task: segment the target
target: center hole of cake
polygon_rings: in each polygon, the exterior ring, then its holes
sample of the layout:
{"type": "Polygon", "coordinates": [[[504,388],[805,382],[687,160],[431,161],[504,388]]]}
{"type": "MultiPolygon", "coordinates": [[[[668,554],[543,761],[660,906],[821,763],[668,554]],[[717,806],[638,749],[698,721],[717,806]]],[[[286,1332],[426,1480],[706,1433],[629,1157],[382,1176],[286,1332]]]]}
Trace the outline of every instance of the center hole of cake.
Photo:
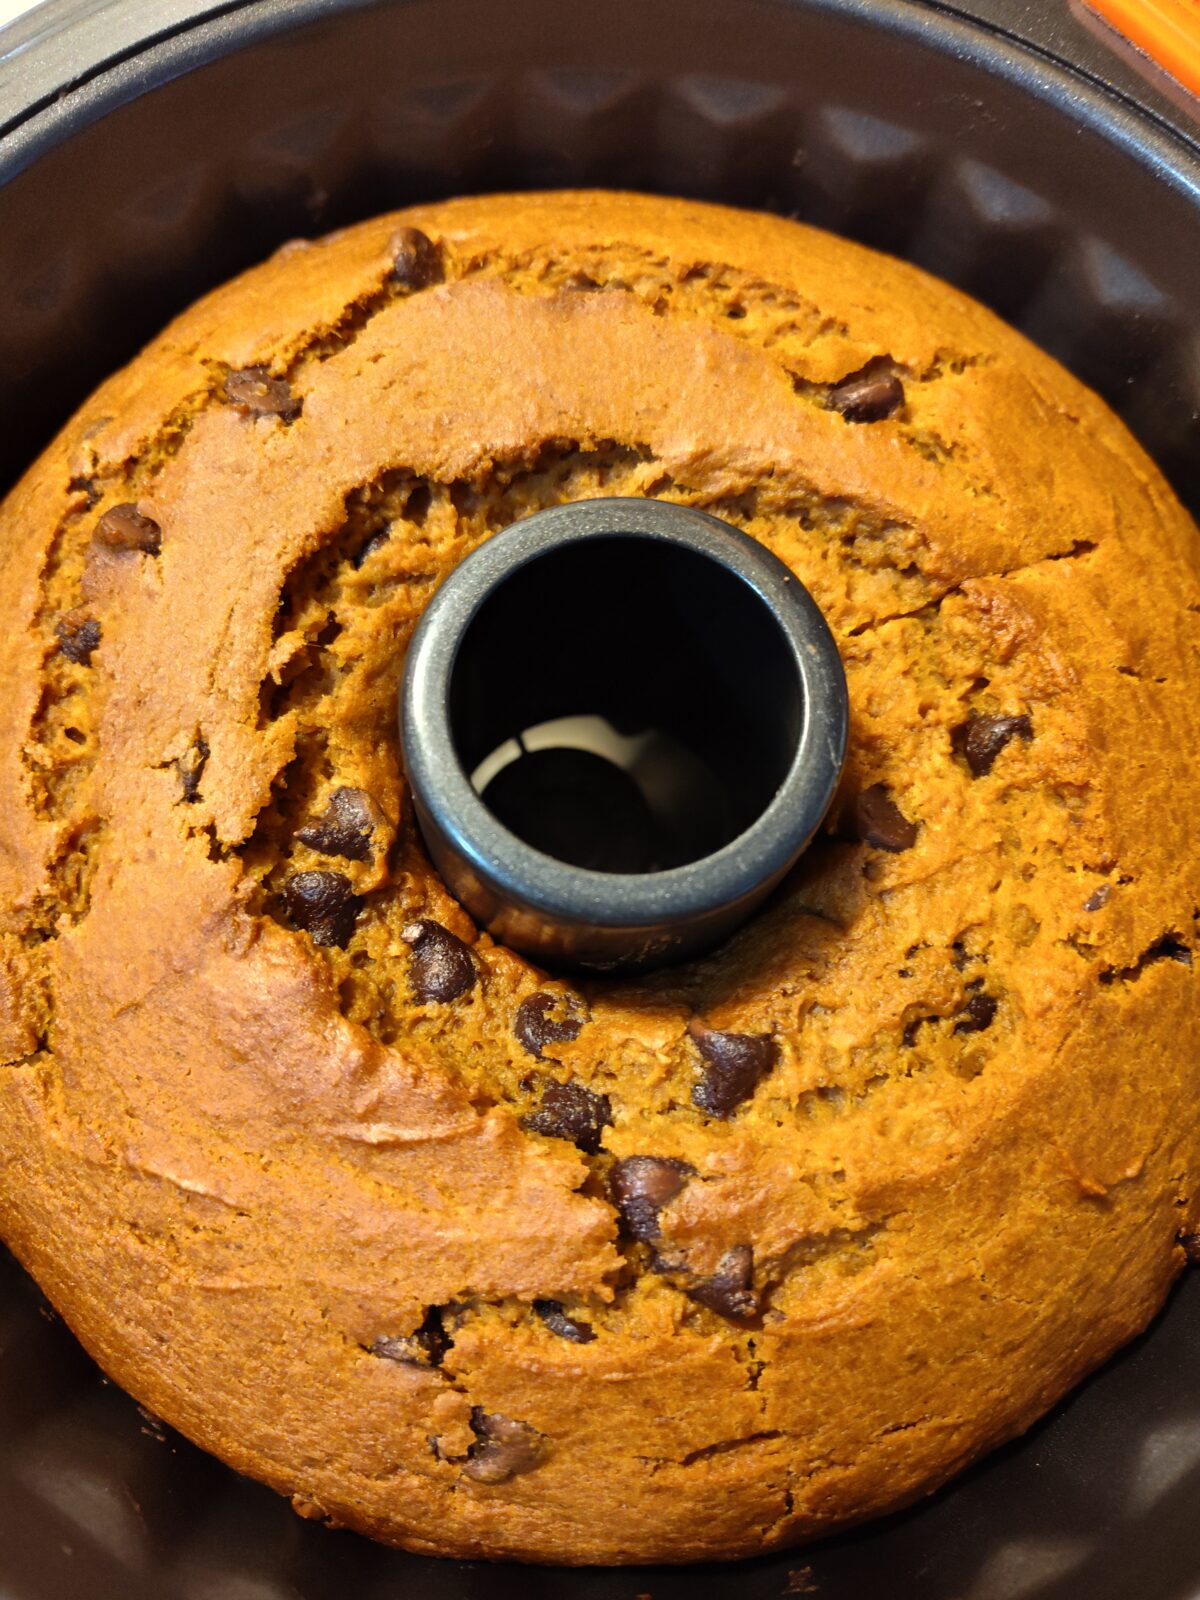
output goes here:
{"type": "Polygon", "coordinates": [[[528,562],[489,594],[462,638],[451,677],[451,727],[459,760],[481,798],[501,823],[533,848],[572,865],[610,873],[646,873],[684,866],[736,840],[770,804],[792,764],[803,721],[802,687],[786,639],[770,608],[742,577],[714,559],[663,540],[616,534],[560,547],[528,562]]]}

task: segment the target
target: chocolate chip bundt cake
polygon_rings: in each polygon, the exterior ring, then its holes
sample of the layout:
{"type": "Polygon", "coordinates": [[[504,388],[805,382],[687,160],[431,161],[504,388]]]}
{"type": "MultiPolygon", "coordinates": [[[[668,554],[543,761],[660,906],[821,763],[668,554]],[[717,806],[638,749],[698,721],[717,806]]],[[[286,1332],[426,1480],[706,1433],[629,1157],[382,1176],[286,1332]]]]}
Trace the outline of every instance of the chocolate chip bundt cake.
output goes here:
{"type": "Polygon", "coordinates": [[[421,1551],[564,1562],[678,1561],[762,1551],[908,1501],[1023,1427],[1154,1316],[1200,1222],[1196,846],[1185,794],[1200,733],[1198,534],[1149,460],[1097,398],[983,308],[910,267],[775,217],[626,195],[552,194],[434,204],[283,251],[197,305],[91,399],[0,508],[3,700],[0,704],[0,1233],[108,1373],[147,1406],[228,1462],[292,1497],[297,1511],[421,1551]],[[603,495],[652,496],[706,509],[771,548],[813,592],[838,638],[853,707],[848,766],[821,835],[765,910],[711,956],[644,976],[582,979],[537,969],[472,924],[430,868],[401,777],[395,699],[407,640],[438,583],[478,544],[556,502],[603,495]]]}

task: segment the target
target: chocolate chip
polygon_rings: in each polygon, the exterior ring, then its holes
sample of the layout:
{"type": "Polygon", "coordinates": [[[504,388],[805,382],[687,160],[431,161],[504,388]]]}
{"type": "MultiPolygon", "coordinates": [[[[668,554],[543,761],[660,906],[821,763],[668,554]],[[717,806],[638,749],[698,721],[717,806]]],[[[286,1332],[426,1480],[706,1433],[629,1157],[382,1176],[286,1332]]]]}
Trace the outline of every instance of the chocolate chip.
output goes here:
{"type": "Polygon", "coordinates": [[[468,992],[477,981],[476,965],[466,944],[438,923],[429,919],[422,919],[402,928],[401,938],[412,947],[409,977],[413,996],[418,1003],[449,1002],[468,992]]]}
{"type": "Polygon", "coordinates": [[[1166,960],[1170,960],[1190,968],[1194,964],[1191,948],[1172,935],[1166,935],[1152,945],[1139,957],[1138,966],[1139,971],[1154,963],[1166,960]]]}
{"type": "Polygon", "coordinates": [[[227,399],[242,416],[253,417],[275,416],[289,422],[300,414],[302,401],[294,396],[286,379],[272,377],[264,366],[256,366],[230,373],[225,379],[224,390],[227,399]]]}
{"type": "Polygon", "coordinates": [[[311,871],[294,875],[288,879],[283,888],[283,898],[286,911],[293,924],[309,933],[316,945],[345,947],[352,933],[362,900],[354,894],[350,881],[343,874],[324,871],[311,871]]]}
{"type": "Polygon", "coordinates": [[[141,552],[153,555],[159,554],[161,546],[161,528],[157,522],[140,514],[133,503],[123,503],[109,509],[97,522],[93,536],[95,543],[117,552],[141,552]]]}
{"type": "Polygon", "coordinates": [[[553,1300],[535,1300],[532,1305],[535,1312],[553,1333],[572,1342],[580,1344],[592,1342],[596,1337],[594,1329],[589,1323],[576,1320],[566,1315],[560,1302],[553,1300]]]}
{"type": "Polygon", "coordinates": [[[637,1240],[649,1243],[659,1237],[659,1211],[680,1193],[694,1169],[681,1160],[645,1155],[626,1157],[615,1164],[610,1177],[610,1192],[630,1235],[637,1240]]]}
{"type": "Polygon", "coordinates": [[[779,1052],[777,1043],[769,1035],[754,1035],[710,1030],[698,1023],[693,1023],[689,1029],[706,1064],[704,1074],[692,1091],[692,1099],[695,1105],[712,1116],[725,1119],[745,1100],[753,1094],[758,1084],[777,1061],[779,1052]]]}
{"type": "Polygon", "coordinates": [[[1112,888],[1110,884],[1101,884],[1088,898],[1083,904],[1082,909],[1086,912],[1095,912],[1103,908],[1111,898],[1112,888]]]}
{"type": "Polygon", "coordinates": [[[55,628],[62,654],[70,661],[77,665],[90,666],[92,654],[102,640],[101,623],[82,610],[77,609],[68,612],[59,618],[55,628]]]}
{"type": "Polygon", "coordinates": [[[1178,1241],[1185,1253],[1188,1263],[1193,1266],[1200,1266],[1200,1234],[1192,1233],[1180,1233],[1178,1237],[1178,1241]]]}
{"type": "Polygon", "coordinates": [[[368,795],[356,788],[341,787],[334,791],[322,817],[298,831],[297,838],[316,852],[359,861],[370,861],[373,832],[380,818],[378,810],[368,795]]]}
{"type": "Polygon", "coordinates": [[[439,1367],[452,1343],[443,1324],[441,1307],[432,1307],[419,1327],[411,1335],[378,1338],[372,1346],[372,1353],[382,1358],[404,1364],[426,1367],[439,1367]]]}
{"type": "Polygon", "coordinates": [[[976,993],[970,997],[955,1023],[954,1034],[971,1033],[983,1031],[990,1027],[995,1017],[997,1009],[997,1002],[995,998],[985,993],[976,993]]]}
{"type": "Polygon", "coordinates": [[[573,993],[559,994],[540,991],[525,999],[518,1008],[514,1024],[514,1034],[525,1050],[536,1059],[544,1060],[543,1049],[546,1044],[570,1042],[577,1038],[587,1018],[587,1011],[583,1001],[573,993]]]}
{"type": "Polygon", "coordinates": [[[964,757],[973,775],[979,777],[988,774],[998,755],[1013,738],[1018,737],[1029,743],[1034,733],[1029,715],[1001,716],[973,714],[953,732],[953,744],[956,751],[964,757]]]}
{"type": "Polygon", "coordinates": [[[180,779],[183,803],[196,803],[200,798],[200,782],[210,751],[207,741],[202,735],[198,735],[186,753],[175,762],[180,779]]]}
{"type": "Polygon", "coordinates": [[[1149,966],[1165,960],[1171,960],[1189,968],[1193,966],[1193,956],[1190,948],[1172,934],[1167,934],[1146,949],[1132,965],[1122,968],[1106,967],[1099,973],[1100,984],[1107,986],[1117,982],[1136,981],[1149,966]]]}
{"type": "Polygon", "coordinates": [[[728,1319],[742,1320],[756,1316],[759,1310],[759,1300],[752,1287],[753,1273],[753,1249],[749,1244],[734,1246],[723,1254],[713,1275],[686,1290],[688,1297],[728,1319]]]}
{"type": "Polygon", "coordinates": [[[388,542],[390,535],[390,530],[383,530],[368,538],[352,558],[352,565],[355,570],[360,570],[372,556],[388,542]]]}
{"type": "Polygon", "coordinates": [[[498,1414],[488,1414],[476,1406],[471,1412],[471,1426],[476,1435],[476,1442],[470,1449],[464,1471],[465,1475],[481,1484],[499,1484],[536,1467],[544,1455],[543,1435],[529,1425],[498,1414]]]}
{"type": "Polygon", "coordinates": [[[575,1080],[564,1083],[549,1081],[545,1084],[539,1109],[523,1120],[523,1127],[546,1136],[569,1140],[586,1153],[593,1154],[599,1149],[603,1129],[612,1123],[611,1104],[608,1096],[594,1093],[575,1080]]]}
{"type": "Polygon", "coordinates": [[[854,801],[852,819],[855,836],[862,841],[881,849],[896,853],[908,850],[915,844],[918,830],[917,825],[906,818],[891,798],[885,785],[876,783],[860,793],[854,801]]]}
{"type": "Polygon", "coordinates": [[[886,419],[904,402],[905,394],[902,383],[894,373],[864,369],[845,378],[829,391],[827,401],[829,407],[838,412],[850,423],[867,423],[886,419]]]}
{"type": "Polygon", "coordinates": [[[421,230],[405,225],[395,232],[389,242],[388,249],[393,259],[392,279],[409,290],[419,290],[441,281],[444,275],[442,257],[439,247],[421,230]]]}
{"type": "Polygon", "coordinates": [[[903,1045],[911,1048],[915,1043],[920,1029],[924,1024],[937,1019],[926,1016],[918,1016],[909,1020],[903,1031],[903,1045]]]}
{"type": "MultiPolygon", "coordinates": [[[[85,502],[83,510],[90,510],[98,503],[101,497],[94,481],[85,475],[76,475],[69,480],[68,487],[73,494],[83,494],[85,502]]],[[[83,439],[89,438],[93,430],[89,430],[88,434],[82,435],[83,439]]]]}

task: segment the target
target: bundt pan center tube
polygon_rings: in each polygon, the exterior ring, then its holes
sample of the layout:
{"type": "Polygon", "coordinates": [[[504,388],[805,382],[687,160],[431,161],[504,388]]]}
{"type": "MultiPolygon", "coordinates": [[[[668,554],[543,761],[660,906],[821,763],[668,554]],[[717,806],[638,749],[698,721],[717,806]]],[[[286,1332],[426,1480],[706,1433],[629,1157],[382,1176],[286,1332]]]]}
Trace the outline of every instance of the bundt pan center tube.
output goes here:
{"type": "Polygon", "coordinates": [[[661,502],[615,497],[564,504],[520,523],[470,556],[449,576],[422,617],[408,653],[400,720],[405,766],[426,843],[449,890],[499,940],[555,969],[617,970],[661,965],[715,945],[764,901],[817,830],[842,772],[848,730],[845,677],[830,630],[808,593],[784,564],[745,535],[702,512],[661,502]]]}
{"type": "MultiPolygon", "coordinates": [[[[914,334],[887,261],[821,276],[817,235],[801,280],[761,246],[776,223],[707,212],[687,242],[669,202],[557,223],[562,198],[490,211],[430,206],[262,268],[254,315],[279,318],[259,343],[220,317],[179,337],[140,398],[88,409],[47,462],[56,509],[21,490],[4,530],[9,593],[4,741],[30,760],[4,807],[4,830],[23,827],[31,791],[48,874],[6,893],[3,956],[9,1062],[0,1070],[0,1229],[119,1383],[216,1450],[285,1491],[310,1525],[105,1387],[14,1268],[0,1280],[0,1592],[17,1600],[419,1593],[712,1596],[924,1600],[1192,1600],[1196,1288],[1187,1283],[1161,1325],[1054,1419],[917,1512],[741,1568],[578,1575],[441,1567],[315,1526],[343,1521],[424,1549],[582,1561],[752,1552],[935,1477],[1020,1424],[1149,1318],[1194,1239],[1191,854],[1183,808],[1187,674],[1161,624],[1193,595],[1194,559],[1167,491],[1125,435],[1034,353],[956,368],[914,334]],[[400,782],[396,671],[430,592],[555,503],[603,496],[716,514],[799,570],[844,650],[854,711],[846,776],[798,874],[713,957],[617,978],[539,972],[477,927],[428,869],[400,782]],[[583,350],[573,382],[598,407],[604,374],[586,329],[648,340],[677,429],[573,428],[497,429],[512,376],[583,350]],[[340,457],[332,386],[357,363],[366,388],[399,356],[416,364],[355,414],[381,452],[361,470],[340,457]],[[775,432],[796,419],[840,448],[826,522],[787,499],[790,472],[831,466],[775,432]],[[864,361],[881,362],[904,402],[874,422],[838,418],[828,395],[864,361]],[[900,523],[848,517],[842,476],[857,459],[889,507],[926,482],[915,546],[900,523]],[[1090,1015],[1068,1079],[1028,1076],[1055,1027],[1090,1015]],[[717,373],[710,446],[682,447],[698,411],[679,374],[717,373]],[[984,476],[970,398],[1012,382],[984,476]],[[420,451],[454,417],[489,465],[420,451]],[[964,844],[959,902],[937,897],[939,840],[964,844]],[[230,808],[252,770],[269,799],[241,840],[230,808]],[[805,295],[851,313],[803,350],[805,295]],[[303,442],[320,438],[345,501],[302,473],[303,442]],[[789,374],[760,411],[744,386],[763,355],[789,374]],[[1116,526],[1163,519],[1122,577],[1116,526]],[[974,532],[960,549],[936,515],[949,482],[974,532]],[[1135,1094],[1114,1055],[1143,1029],[1168,1042],[1141,1051],[1135,1094]],[[722,354],[712,366],[659,359],[685,332],[722,354]],[[57,1009],[48,1027],[28,971],[51,968],[57,1009]],[[432,243],[438,270],[418,284],[413,230],[432,243]],[[771,450],[722,459],[730,437],[771,450]]],[[[0,357],[12,413],[0,448],[14,476],[100,378],[197,293],[281,244],[418,197],[573,181],[690,192],[793,212],[915,258],[992,302],[1107,394],[1195,506],[1196,162],[1184,142],[1056,64],[917,4],[769,4],[612,9],[446,4],[236,8],[101,70],[71,72],[0,144],[0,357]]],[[[719,782],[665,813],[697,854],[673,867],[619,707],[533,704],[454,758],[471,790],[508,831],[576,867],[579,829],[548,839],[530,793],[602,794],[600,875],[650,877],[720,854],[719,782]]],[[[462,695],[546,682],[523,642],[462,695]]],[[[676,775],[696,745],[649,718],[642,754],[676,775]]]]}

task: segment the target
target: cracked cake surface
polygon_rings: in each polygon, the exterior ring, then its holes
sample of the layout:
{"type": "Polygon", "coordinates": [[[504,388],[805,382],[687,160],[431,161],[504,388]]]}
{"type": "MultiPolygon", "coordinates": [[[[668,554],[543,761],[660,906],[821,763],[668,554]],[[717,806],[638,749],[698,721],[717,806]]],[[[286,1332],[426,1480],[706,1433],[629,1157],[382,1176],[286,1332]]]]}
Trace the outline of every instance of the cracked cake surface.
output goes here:
{"type": "Polygon", "coordinates": [[[1157,1311],[1200,1226],[1196,967],[1200,891],[1187,790],[1200,725],[1198,533],[1150,461],[1100,400],[986,310],[912,268],[790,221],[630,195],[551,194],[438,203],[295,245],[198,303],[91,399],[0,508],[0,657],[0,1233],[107,1371],[149,1408],[314,1516],[423,1551],[566,1562],[675,1561],[758,1552],[903,1503],[1026,1426],[1157,1311]],[[478,929],[435,877],[416,830],[400,767],[394,706],[406,642],[439,581],[480,542],[564,499],[655,496],[708,510],[764,543],[807,584],[839,640],[852,701],[848,767],[822,834],[765,910],[712,956],[644,977],[581,980],[539,970],[478,929]]]}

